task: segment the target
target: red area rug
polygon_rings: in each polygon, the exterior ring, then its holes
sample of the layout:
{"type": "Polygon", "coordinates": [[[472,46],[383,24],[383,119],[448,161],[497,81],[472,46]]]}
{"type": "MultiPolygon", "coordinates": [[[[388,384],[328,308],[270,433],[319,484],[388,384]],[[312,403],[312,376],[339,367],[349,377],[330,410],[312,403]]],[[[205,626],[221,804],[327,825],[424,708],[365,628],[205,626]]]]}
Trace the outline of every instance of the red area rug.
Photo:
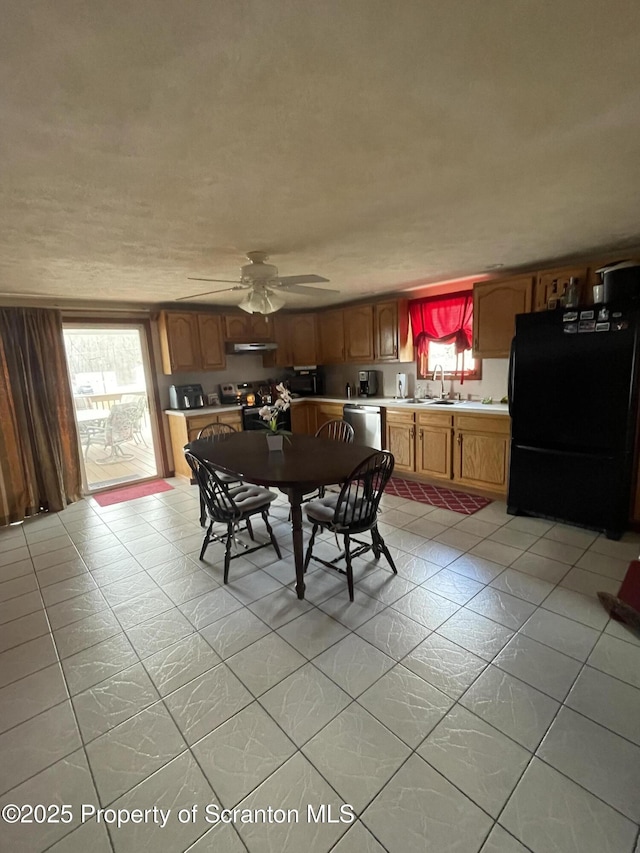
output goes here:
{"type": "Polygon", "coordinates": [[[174,487],[162,480],[157,480],[128,486],[122,488],[99,494],[94,496],[95,501],[102,507],[104,507],[142,497],[173,490],[174,487]]]}
{"type": "Polygon", "coordinates": [[[491,503],[491,499],[456,491],[446,488],[392,477],[386,487],[384,492],[403,498],[413,500],[440,508],[447,509],[466,515],[471,515],[491,503]]]}

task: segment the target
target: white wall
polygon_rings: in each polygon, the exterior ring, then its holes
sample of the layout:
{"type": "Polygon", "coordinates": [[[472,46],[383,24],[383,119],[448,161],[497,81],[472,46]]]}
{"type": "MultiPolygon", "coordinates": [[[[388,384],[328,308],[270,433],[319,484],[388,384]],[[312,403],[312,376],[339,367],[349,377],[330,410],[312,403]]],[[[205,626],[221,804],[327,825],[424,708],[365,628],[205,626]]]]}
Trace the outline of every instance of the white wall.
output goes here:
{"type": "MultiPolygon", "coordinates": [[[[382,373],[383,388],[378,391],[379,396],[391,397],[395,395],[396,385],[396,373],[407,373],[408,395],[413,396],[416,392],[416,362],[383,365],[375,364],[329,366],[325,368],[326,393],[331,396],[345,396],[345,387],[347,382],[357,385],[359,370],[372,369],[382,373]]],[[[482,363],[482,380],[467,380],[461,385],[459,381],[447,380],[444,385],[447,393],[451,391],[456,395],[460,393],[463,399],[481,400],[486,397],[492,397],[496,402],[507,394],[508,359],[485,359],[482,363]]],[[[441,383],[424,380],[419,380],[420,390],[424,389],[433,394],[439,394],[441,383]]]]}

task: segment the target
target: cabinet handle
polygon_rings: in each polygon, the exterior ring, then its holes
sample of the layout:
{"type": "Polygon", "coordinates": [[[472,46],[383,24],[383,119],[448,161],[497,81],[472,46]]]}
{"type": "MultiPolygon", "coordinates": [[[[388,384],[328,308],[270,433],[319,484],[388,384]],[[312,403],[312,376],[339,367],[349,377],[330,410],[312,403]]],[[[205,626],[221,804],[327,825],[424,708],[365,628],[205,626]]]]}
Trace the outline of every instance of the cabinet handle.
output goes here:
{"type": "Polygon", "coordinates": [[[410,433],[410,437],[413,438],[415,437],[415,431],[414,427],[411,427],[410,433]]]}
{"type": "Polygon", "coordinates": [[[458,445],[461,445],[462,443],[462,435],[458,433],[457,440],[458,445]]]}
{"type": "Polygon", "coordinates": [[[420,430],[419,437],[420,441],[424,440],[423,439],[423,432],[424,431],[420,430]]]}

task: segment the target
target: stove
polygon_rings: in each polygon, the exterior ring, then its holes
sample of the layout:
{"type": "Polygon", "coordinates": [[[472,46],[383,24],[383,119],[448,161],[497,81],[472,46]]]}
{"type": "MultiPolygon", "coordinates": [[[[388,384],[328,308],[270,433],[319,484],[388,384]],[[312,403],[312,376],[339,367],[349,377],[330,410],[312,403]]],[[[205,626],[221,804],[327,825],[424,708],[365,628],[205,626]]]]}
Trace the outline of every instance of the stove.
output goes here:
{"type": "Polygon", "coordinates": [[[271,393],[269,385],[257,382],[240,382],[236,383],[226,383],[220,385],[220,403],[226,405],[231,405],[260,407],[265,402],[270,401],[271,393]]]}
{"type": "MultiPolygon", "coordinates": [[[[263,405],[270,405],[273,398],[271,385],[264,382],[240,382],[236,383],[226,383],[220,385],[220,402],[224,405],[236,405],[242,408],[243,430],[249,430],[264,429],[265,422],[260,418],[259,411],[263,405]]],[[[291,430],[290,410],[286,411],[279,413],[278,421],[281,428],[291,430]]]]}

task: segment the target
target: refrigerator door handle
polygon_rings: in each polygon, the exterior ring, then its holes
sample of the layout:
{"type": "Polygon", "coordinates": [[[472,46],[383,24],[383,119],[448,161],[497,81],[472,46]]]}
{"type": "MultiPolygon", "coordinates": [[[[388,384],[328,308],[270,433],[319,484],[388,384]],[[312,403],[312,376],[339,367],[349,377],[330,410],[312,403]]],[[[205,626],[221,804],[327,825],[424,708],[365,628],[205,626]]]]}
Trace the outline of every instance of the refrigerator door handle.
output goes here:
{"type": "Polygon", "coordinates": [[[511,341],[508,374],[508,406],[509,416],[513,415],[515,379],[515,337],[511,341]]]}

